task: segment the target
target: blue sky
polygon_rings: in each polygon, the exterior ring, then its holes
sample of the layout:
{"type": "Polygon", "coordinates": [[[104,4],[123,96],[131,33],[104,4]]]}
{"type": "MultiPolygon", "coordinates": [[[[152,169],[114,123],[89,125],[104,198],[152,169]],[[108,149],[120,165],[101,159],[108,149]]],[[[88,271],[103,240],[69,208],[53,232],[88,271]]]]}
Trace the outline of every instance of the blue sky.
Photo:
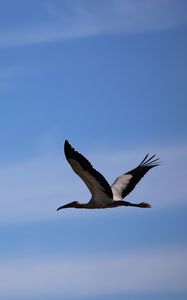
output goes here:
{"type": "Polygon", "coordinates": [[[97,300],[114,299],[137,299],[170,300],[186,299],[187,295],[187,207],[186,176],[187,162],[186,121],[187,101],[187,2],[182,0],[112,0],[106,1],[76,0],[16,1],[1,1],[0,18],[0,138],[1,145],[0,168],[0,233],[1,237],[0,258],[0,295],[4,300],[83,299],[97,300]],[[152,209],[146,210],[129,208],[93,211],[71,210],[56,212],[58,206],[74,200],[88,201],[90,197],[89,192],[81,181],[72,171],[65,159],[63,152],[63,144],[65,139],[88,158],[97,169],[112,183],[117,176],[135,167],[143,158],[146,153],[156,153],[161,159],[163,165],[152,170],[138,185],[127,200],[137,202],[146,201],[152,203],[152,209]]]}

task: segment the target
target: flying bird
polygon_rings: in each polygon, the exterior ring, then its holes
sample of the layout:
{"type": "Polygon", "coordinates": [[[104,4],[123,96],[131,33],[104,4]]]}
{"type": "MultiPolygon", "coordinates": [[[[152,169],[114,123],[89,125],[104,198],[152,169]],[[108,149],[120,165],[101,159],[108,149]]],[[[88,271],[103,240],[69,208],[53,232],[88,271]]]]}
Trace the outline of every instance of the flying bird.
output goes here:
{"type": "Polygon", "coordinates": [[[91,193],[92,197],[88,203],[81,203],[77,200],[59,207],[57,211],[61,209],[68,208],[83,208],[87,209],[106,208],[111,208],[121,206],[130,206],[144,208],[149,208],[152,206],[148,203],[144,202],[138,203],[133,203],[122,200],[135,188],[136,185],[147,172],[152,168],[159,165],[159,159],[152,155],[150,158],[148,153],[145,157],[137,167],[127,172],[116,178],[116,179],[111,186],[109,184],[102,174],[97,171],[85,157],[73,148],[67,140],[65,140],[64,147],[65,156],[70,165],[75,173],[82,179],[88,188],[91,193]]]}

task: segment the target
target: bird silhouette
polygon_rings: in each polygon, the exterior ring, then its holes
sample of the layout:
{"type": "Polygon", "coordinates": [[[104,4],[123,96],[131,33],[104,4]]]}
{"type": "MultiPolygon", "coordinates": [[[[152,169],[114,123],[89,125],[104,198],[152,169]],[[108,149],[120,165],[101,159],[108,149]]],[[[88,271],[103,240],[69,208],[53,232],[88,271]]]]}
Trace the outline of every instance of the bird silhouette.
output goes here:
{"type": "Polygon", "coordinates": [[[148,203],[144,202],[138,203],[133,203],[122,200],[135,188],[136,185],[147,172],[152,168],[159,165],[159,158],[155,158],[155,154],[150,157],[149,158],[149,154],[146,155],[139,165],[135,168],[127,172],[116,178],[116,179],[111,186],[109,184],[102,174],[97,171],[85,157],[73,148],[67,140],[65,140],[64,147],[65,156],[70,165],[74,171],[84,182],[90,191],[92,196],[89,202],[85,203],[81,203],[77,200],[59,207],[56,211],[66,208],[83,208],[87,209],[112,208],[120,206],[128,206],[144,208],[149,208],[152,206],[148,203]]]}

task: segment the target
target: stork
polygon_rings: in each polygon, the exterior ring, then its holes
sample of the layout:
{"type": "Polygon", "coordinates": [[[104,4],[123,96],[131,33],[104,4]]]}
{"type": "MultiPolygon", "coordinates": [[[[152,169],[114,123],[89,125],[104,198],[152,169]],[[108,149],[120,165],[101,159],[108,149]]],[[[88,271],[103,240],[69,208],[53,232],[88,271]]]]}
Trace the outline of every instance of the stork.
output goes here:
{"type": "Polygon", "coordinates": [[[150,204],[145,202],[137,203],[133,203],[122,200],[124,198],[134,189],[136,185],[147,172],[152,168],[159,165],[159,159],[152,155],[150,158],[148,153],[137,167],[127,172],[116,178],[116,179],[111,186],[109,184],[102,174],[97,171],[85,157],[73,148],[67,140],[65,140],[64,147],[65,156],[70,165],[75,173],[82,179],[88,188],[91,193],[92,197],[88,203],[81,203],[77,200],[59,207],[56,211],[66,208],[83,208],[87,209],[112,208],[120,206],[130,206],[144,208],[149,208],[152,206],[150,204]]]}

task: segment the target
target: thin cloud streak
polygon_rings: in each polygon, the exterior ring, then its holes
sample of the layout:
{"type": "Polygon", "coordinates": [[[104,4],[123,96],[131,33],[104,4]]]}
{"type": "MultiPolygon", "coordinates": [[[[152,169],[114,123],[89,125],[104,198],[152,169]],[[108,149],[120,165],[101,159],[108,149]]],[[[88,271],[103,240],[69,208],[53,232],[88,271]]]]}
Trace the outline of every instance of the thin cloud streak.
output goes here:
{"type": "MultiPolygon", "coordinates": [[[[28,64],[25,64],[21,66],[19,65],[8,66],[4,68],[1,68],[0,73],[0,90],[8,92],[13,90],[11,89],[13,89],[17,88],[18,84],[18,81],[24,77],[25,78],[34,74],[36,74],[39,72],[40,72],[38,67],[37,69],[32,66],[28,64]]],[[[0,102],[4,100],[1,97],[0,102]]]]}
{"type": "Polygon", "coordinates": [[[94,2],[94,9],[86,0],[83,0],[66,2],[66,9],[64,9],[63,4],[59,5],[59,3],[50,1],[45,4],[44,11],[41,11],[41,15],[47,12],[48,14],[48,21],[46,20],[40,23],[34,25],[30,22],[33,20],[28,21],[28,26],[23,29],[22,25],[11,31],[1,31],[0,38],[0,47],[26,45],[57,41],[87,37],[105,34],[132,33],[138,33],[164,30],[185,25],[186,23],[185,9],[183,7],[185,3],[175,0],[150,0],[132,1],[130,0],[99,1],[94,2]]]}
{"type": "MultiPolygon", "coordinates": [[[[0,169],[0,222],[20,222],[56,218],[56,208],[63,203],[77,199],[77,198],[84,202],[90,200],[90,194],[84,183],[73,173],[64,157],[56,153],[48,155],[42,155],[27,162],[21,162],[15,165],[4,167],[0,169]]],[[[163,161],[163,165],[153,170],[137,185],[136,190],[129,195],[128,199],[135,202],[141,199],[150,202],[154,208],[160,208],[169,205],[185,204],[186,198],[185,180],[187,176],[187,166],[186,158],[187,146],[182,146],[156,149],[163,161]]],[[[107,153],[90,153],[88,157],[98,171],[102,172],[106,178],[111,184],[118,175],[135,167],[139,163],[146,151],[140,148],[139,151],[132,151],[116,152],[114,149],[107,153]]]]}
{"type": "Polygon", "coordinates": [[[187,277],[187,248],[160,248],[153,250],[149,249],[138,254],[137,253],[122,255],[118,253],[105,256],[84,258],[76,257],[63,260],[62,256],[54,259],[46,258],[40,258],[37,260],[28,260],[24,259],[16,262],[1,262],[0,277],[0,290],[2,296],[21,295],[44,295],[79,296],[102,295],[102,294],[134,292],[142,293],[147,292],[179,292],[187,291],[186,279],[187,277]]]}

